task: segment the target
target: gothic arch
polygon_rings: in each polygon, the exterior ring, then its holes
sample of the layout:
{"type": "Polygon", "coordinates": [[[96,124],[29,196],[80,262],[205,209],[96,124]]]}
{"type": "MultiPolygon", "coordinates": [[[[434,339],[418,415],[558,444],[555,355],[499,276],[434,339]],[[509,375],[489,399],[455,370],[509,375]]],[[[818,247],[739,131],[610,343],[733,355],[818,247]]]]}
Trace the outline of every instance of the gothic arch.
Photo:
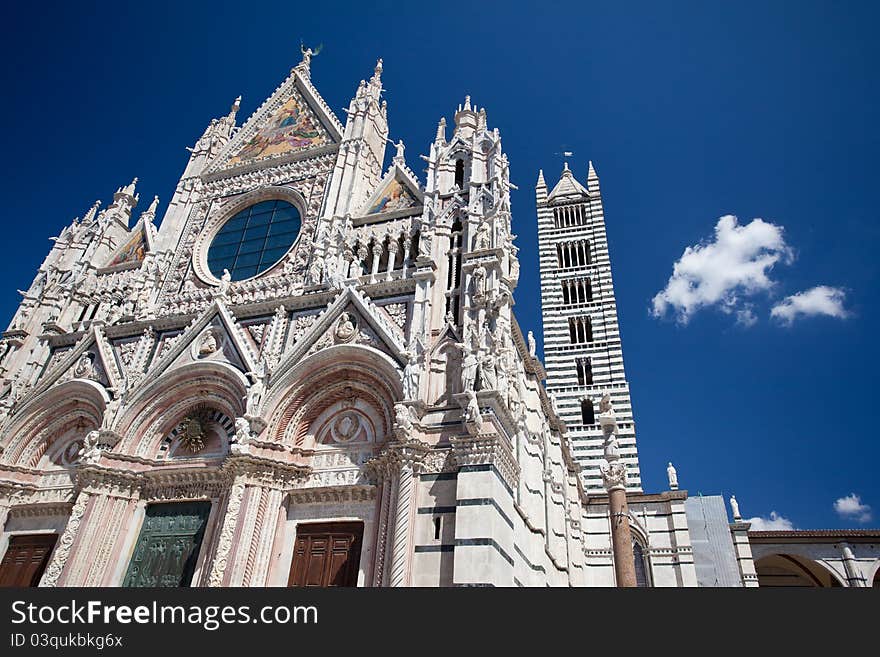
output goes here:
{"type": "Polygon", "coordinates": [[[200,407],[219,412],[232,420],[244,412],[243,400],[246,394],[248,382],[243,374],[236,368],[222,361],[203,361],[184,365],[168,371],[140,391],[130,401],[127,409],[117,421],[115,431],[123,437],[114,451],[147,458],[155,458],[159,453],[161,444],[190,410],[200,407]]]}
{"type": "MultiPolygon", "coordinates": [[[[283,373],[277,382],[272,381],[263,416],[269,418],[266,436],[268,440],[298,447],[314,448],[327,438],[328,433],[334,434],[334,442],[338,447],[347,442],[382,442],[390,435],[393,423],[393,404],[402,397],[400,376],[394,363],[388,356],[372,348],[361,345],[338,345],[320,351],[283,373]],[[329,425],[348,416],[361,432],[349,438],[331,430],[329,425]]],[[[341,434],[347,434],[348,426],[341,434]]]]}
{"type": "Polygon", "coordinates": [[[59,437],[71,438],[69,434],[73,429],[81,430],[83,436],[89,431],[100,426],[104,410],[109,397],[102,385],[90,380],[75,379],[53,387],[33,399],[17,412],[0,441],[5,448],[0,456],[0,462],[26,467],[36,467],[41,458],[59,437]]]}

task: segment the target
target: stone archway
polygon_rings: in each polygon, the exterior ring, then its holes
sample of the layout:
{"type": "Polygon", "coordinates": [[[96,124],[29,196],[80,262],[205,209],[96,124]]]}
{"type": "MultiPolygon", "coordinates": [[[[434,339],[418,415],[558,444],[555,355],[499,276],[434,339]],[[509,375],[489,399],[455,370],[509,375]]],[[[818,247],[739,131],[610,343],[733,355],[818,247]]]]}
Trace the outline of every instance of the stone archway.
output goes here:
{"type": "Polygon", "coordinates": [[[754,562],[760,588],[823,588],[844,586],[836,574],[817,561],[798,555],[782,553],[774,553],[762,557],[754,562]]]}

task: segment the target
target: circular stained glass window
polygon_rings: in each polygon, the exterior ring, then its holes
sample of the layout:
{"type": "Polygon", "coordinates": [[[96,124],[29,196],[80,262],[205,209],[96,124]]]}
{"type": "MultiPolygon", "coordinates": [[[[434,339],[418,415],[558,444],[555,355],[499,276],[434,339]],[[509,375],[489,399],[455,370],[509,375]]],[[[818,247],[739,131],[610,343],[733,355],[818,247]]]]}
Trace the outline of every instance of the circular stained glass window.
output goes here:
{"type": "Polygon", "coordinates": [[[239,212],[226,221],[214,238],[208,251],[208,266],[213,275],[220,279],[224,269],[228,269],[233,281],[251,278],[269,269],[281,259],[294,243],[301,228],[301,216],[296,207],[283,200],[268,200],[250,206],[239,212]]]}

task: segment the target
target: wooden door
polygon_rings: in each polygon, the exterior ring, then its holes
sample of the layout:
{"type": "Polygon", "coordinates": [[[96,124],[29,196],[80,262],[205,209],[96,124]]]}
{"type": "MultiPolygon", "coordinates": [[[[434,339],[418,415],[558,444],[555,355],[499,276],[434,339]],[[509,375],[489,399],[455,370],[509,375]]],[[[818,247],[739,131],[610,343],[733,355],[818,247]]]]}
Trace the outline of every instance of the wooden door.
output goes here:
{"type": "Polygon", "coordinates": [[[143,524],[123,585],[127,587],[185,587],[190,585],[194,572],[211,507],[211,502],[184,502],[151,505],[147,507],[143,524]]]}
{"type": "Polygon", "coordinates": [[[363,523],[323,523],[298,525],[293,559],[288,584],[290,586],[323,587],[351,587],[357,584],[363,529],[363,523]]]}
{"type": "Polygon", "coordinates": [[[11,537],[7,550],[0,564],[0,587],[36,587],[47,565],[53,548],[57,540],[57,534],[35,534],[33,535],[20,535],[11,537]]]}

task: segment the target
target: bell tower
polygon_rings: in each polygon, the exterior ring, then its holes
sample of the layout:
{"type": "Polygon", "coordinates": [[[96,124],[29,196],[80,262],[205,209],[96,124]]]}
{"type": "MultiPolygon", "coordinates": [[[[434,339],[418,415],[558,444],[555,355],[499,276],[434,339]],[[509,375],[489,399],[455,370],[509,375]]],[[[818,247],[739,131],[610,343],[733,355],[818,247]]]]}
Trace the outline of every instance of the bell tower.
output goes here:
{"type": "Polygon", "coordinates": [[[578,181],[566,162],[559,181],[549,193],[543,172],[539,173],[536,188],[544,344],[548,391],[554,398],[560,415],[566,423],[575,456],[583,467],[584,482],[588,489],[602,490],[604,486],[600,465],[604,463],[606,438],[602,429],[600,402],[607,392],[615,410],[616,424],[613,430],[626,475],[626,490],[641,491],[635,431],[628,383],[624,371],[621,343],[599,180],[593,165],[589,164],[586,186],[578,181]]]}

